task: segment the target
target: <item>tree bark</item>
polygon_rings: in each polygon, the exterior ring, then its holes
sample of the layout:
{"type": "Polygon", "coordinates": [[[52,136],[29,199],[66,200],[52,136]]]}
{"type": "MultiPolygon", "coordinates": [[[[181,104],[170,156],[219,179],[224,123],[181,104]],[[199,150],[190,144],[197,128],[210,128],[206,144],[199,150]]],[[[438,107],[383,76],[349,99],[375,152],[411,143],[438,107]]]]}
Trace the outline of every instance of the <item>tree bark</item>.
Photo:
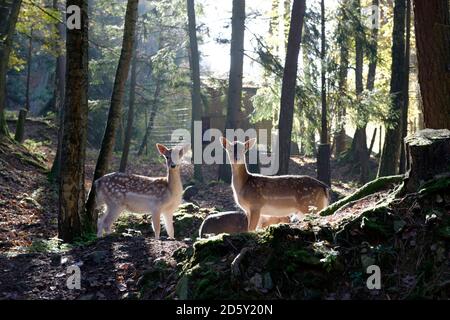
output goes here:
{"type": "Polygon", "coordinates": [[[449,4],[448,0],[414,0],[414,14],[418,67],[418,75],[423,103],[423,114],[426,127],[438,129],[443,128],[450,128],[450,94],[450,21],[449,4]]]}
{"type": "Polygon", "coordinates": [[[291,15],[290,27],[289,32],[287,50],[283,74],[281,100],[280,104],[279,125],[279,165],[278,174],[288,174],[290,155],[290,148],[292,131],[294,104],[295,100],[296,84],[298,64],[298,57],[300,49],[300,45],[302,38],[302,32],[306,5],[305,0],[294,0],[291,15]]]}
{"type": "MultiPolygon", "coordinates": [[[[366,124],[357,126],[352,143],[351,152],[352,161],[360,167],[360,182],[363,183],[367,182],[368,178],[368,163],[369,159],[368,154],[367,145],[366,124]]],[[[361,9],[360,0],[353,0],[353,10],[357,11],[358,21],[354,21],[354,27],[357,31],[355,37],[355,86],[357,98],[360,99],[364,89],[363,76],[364,52],[363,44],[364,42],[364,32],[358,31],[360,28],[360,11],[361,9]]],[[[363,119],[364,123],[365,119],[363,119]]]]}
{"type": "Polygon", "coordinates": [[[156,84],[155,90],[153,98],[152,106],[148,123],[144,136],[143,140],[141,144],[138,152],[138,156],[142,156],[142,155],[145,149],[146,150],[149,138],[152,130],[153,130],[154,122],[158,110],[159,104],[159,99],[162,83],[161,85],[162,80],[158,77],[156,84]]]}
{"type": "Polygon", "coordinates": [[[66,45],[67,59],[67,71],[64,123],[64,133],[62,138],[61,161],[61,175],[59,193],[58,233],[60,238],[67,242],[71,242],[82,235],[85,230],[85,171],[84,167],[87,135],[88,101],[88,28],[89,24],[88,17],[88,0],[68,0],[66,6],[77,5],[81,10],[81,21],[82,25],[80,30],[75,29],[67,31],[67,41],[66,45]]]}
{"type": "Polygon", "coordinates": [[[424,129],[406,138],[405,141],[407,150],[408,168],[406,188],[408,192],[417,192],[418,188],[426,182],[434,178],[438,175],[450,172],[450,130],[444,129],[437,130],[429,129],[424,129]]]}
{"type": "Polygon", "coordinates": [[[30,32],[28,48],[27,59],[27,67],[26,88],[26,92],[25,94],[26,98],[25,109],[20,110],[17,122],[15,136],[15,140],[20,143],[23,143],[24,139],[25,127],[26,117],[30,110],[30,89],[31,75],[32,63],[33,41],[33,31],[31,28],[30,32]]]}
{"type": "Polygon", "coordinates": [[[9,6],[5,6],[5,10],[2,11],[1,21],[2,21],[0,32],[0,138],[9,136],[9,132],[4,114],[4,111],[6,103],[6,79],[8,68],[9,59],[12,43],[12,38],[15,32],[17,21],[19,14],[22,1],[20,0],[14,0],[9,6]]]}
{"type": "Polygon", "coordinates": [[[411,24],[411,0],[407,0],[406,17],[406,34],[405,65],[404,94],[404,101],[402,111],[402,122],[401,145],[399,171],[400,174],[404,174],[406,171],[406,155],[405,144],[404,139],[406,138],[408,130],[408,120],[409,98],[409,88],[410,66],[410,46],[411,24]]]}
{"type": "MultiPolygon", "coordinates": [[[[54,161],[52,166],[50,175],[52,179],[59,183],[60,178],[61,156],[62,141],[64,122],[64,100],[65,92],[66,62],[66,58],[65,54],[61,51],[56,60],[56,81],[55,85],[57,88],[55,91],[55,97],[56,109],[58,113],[58,143],[57,150],[54,161]]],[[[59,37],[62,42],[66,42],[66,31],[63,23],[58,23],[57,27],[59,37]]],[[[57,1],[58,0],[54,0],[54,8],[57,9],[58,8],[57,1]]]]}
{"type": "MultiPolygon", "coordinates": [[[[230,63],[229,84],[227,100],[227,113],[225,129],[236,129],[237,124],[242,101],[243,64],[244,48],[245,14],[245,0],[233,0],[232,19],[232,30],[230,54],[230,63]]],[[[226,156],[224,153],[223,162],[219,167],[219,180],[231,183],[231,170],[229,165],[225,162],[226,156]]]]}
{"type": "MultiPolygon", "coordinates": [[[[125,85],[129,72],[135,38],[135,34],[138,11],[138,4],[139,0],[128,0],[125,18],[124,34],[123,36],[122,49],[116,73],[107,123],[102,143],[94,174],[94,181],[100,178],[108,172],[114,148],[116,131],[121,117],[122,107],[125,85]]],[[[95,211],[95,188],[91,188],[86,206],[87,214],[89,221],[93,230],[96,230],[97,214],[95,211]]]]}
{"type": "MultiPolygon", "coordinates": [[[[196,21],[194,0],[187,0],[188,24],[189,33],[190,55],[191,78],[192,84],[191,92],[192,100],[192,110],[191,133],[191,142],[192,158],[194,162],[194,179],[201,182],[203,180],[201,168],[201,164],[195,163],[196,153],[194,131],[194,123],[197,121],[201,121],[202,117],[201,92],[200,91],[200,77],[199,56],[196,29],[196,21]]],[[[202,148],[198,149],[202,151],[202,148]]]]}
{"type": "Polygon", "coordinates": [[[122,172],[126,172],[132,135],[133,129],[134,116],[135,100],[136,93],[137,71],[137,45],[135,42],[132,64],[131,68],[129,100],[128,112],[127,119],[127,123],[122,154],[121,159],[119,171],[122,172]]]}
{"type": "Polygon", "coordinates": [[[390,92],[392,97],[391,102],[391,113],[396,115],[386,130],[385,139],[378,172],[378,177],[385,176],[394,175],[398,172],[400,152],[400,144],[402,128],[402,111],[404,102],[405,64],[405,19],[406,15],[405,0],[396,0],[394,10],[394,23],[392,41],[392,60],[391,75],[390,92]]]}
{"type": "Polygon", "coordinates": [[[328,136],[327,104],[326,81],[326,45],[325,22],[325,4],[324,0],[321,0],[321,110],[321,123],[320,144],[318,149],[317,166],[317,175],[318,179],[326,184],[326,185],[331,186],[331,178],[330,155],[331,151],[328,136]]]}
{"type": "MultiPolygon", "coordinates": [[[[347,82],[349,62],[349,36],[345,27],[347,23],[347,13],[346,13],[348,2],[347,0],[341,2],[339,22],[338,42],[340,46],[338,78],[338,89],[341,97],[347,92],[347,82]]],[[[346,110],[341,99],[339,102],[339,108],[337,114],[336,129],[336,133],[334,137],[335,149],[335,156],[339,158],[346,149],[346,137],[345,124],[346,110]]]]}

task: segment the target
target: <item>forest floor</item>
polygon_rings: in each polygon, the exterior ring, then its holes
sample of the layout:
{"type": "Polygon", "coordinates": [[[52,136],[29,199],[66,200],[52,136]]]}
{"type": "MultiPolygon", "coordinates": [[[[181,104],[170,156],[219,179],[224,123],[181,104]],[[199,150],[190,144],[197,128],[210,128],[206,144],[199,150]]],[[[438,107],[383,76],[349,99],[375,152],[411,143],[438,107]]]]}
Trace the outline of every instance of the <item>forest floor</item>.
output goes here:
{"type": "MultiPolygon", "coordinates": [[[[0,147],[0,299],[130,299],[140,296],[143,284],[156,270],[160,278],[153,288],[147,289],[142,297],[149,299],[162,299],[172,295],[177,282],[177,263],[173,256],[177,249],[191,247],[202,219],[211,212],[236,209],[229,185],[216,181],[217,166],[210,166],[204,170],[205,183],[198,187],[199,191],[191,200],[194,204],[185,204],[175,222],[175,230],[180,229],[176,235],[177,240],[162,239],[158,241],[153,239],[149,217],[130,215],[118,220],[115,233],[102,239],[84,239],[72,245],[62,244],[57,238],[57,190],[47,177],[56,151],[56,128],[50,123],[43,120],[33,119],[26,122],[26,141],[23,146],[3,143],[0,147]],[[70,274],[67,268],[72,265],[80,266],[82,274],[82,290],[69,290],[65,284],[70,274]],[[201,218],[183,225],[185,215],[193,215],[201,218]],[[162,265],[165,270],[161,276],[162,265]]],[[[334,199],[348,195],[358,188],[357,177],[349,169],[332,160],[334,199]]],[[[154,176],[165,175],[165,169],[162,164],[134,158],[129,161],[130,172],[154,176]]],[[[291,173],[315,176],[315,161],[308,158],[292,157],[291,173]]],[[[87,190],[89,190],[97,153],[89,149],[87,154],[86,177],[87,190]]],[[[192,174],[192,166],[185,163],[182,167],[183,182],[189,181],[192,174]]],[[[119,159],[115,156],[112,168],[117,168],[119,159]]]]}

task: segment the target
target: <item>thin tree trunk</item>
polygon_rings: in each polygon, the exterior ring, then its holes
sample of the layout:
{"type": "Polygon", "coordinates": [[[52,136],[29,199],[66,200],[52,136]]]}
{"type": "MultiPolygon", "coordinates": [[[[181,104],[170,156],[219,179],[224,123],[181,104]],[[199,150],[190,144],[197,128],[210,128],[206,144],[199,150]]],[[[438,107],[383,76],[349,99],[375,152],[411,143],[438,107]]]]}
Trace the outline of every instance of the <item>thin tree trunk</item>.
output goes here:
{"type": "Polygon", "coordinates": [[[410,55],[411,21],[411,0],[407,0],[406,17],[406,38],[405,61],[405,70],[404,97],[404,101],[402,111],[402,124],[401,145],[400,158],[399,173],[403,175],[406,171],[406,160],[405,139],[408,133],[408,120],[409,98],[409,88],[410,66],[410,55]]]}
{"type": "Polygon", "coordinates": [[[279,165],[278,174],[288,174],[290,155],[290,149],[292,130],[295,95],[298,64],[298,57],[300,49],[300,45],[302,38],[302,32],[306,5],[305,0],[294,0],[292,10],[286,57],[283,76],[280,108],[279,125],[279,165]]]}
{"type": "MultiPolygon", "coordinates": [[[[352,160],[360,167],[360,175],[359,180],[362,184],[368,181],[368,162],[369,160],[367,146],[366,124],[357,126],[353,140],[351,150],[352,160]]],[[[357,98],[361,100],[361,95],[364,89],[363,78],[364,50],[363,44],[364,42],[364,33],[360,31],[356,33],[355,40],[355,52],[356,50],[355,59],[355,85],[357,98]]],[[[360,0],[354,0],[353,7],[359,19],[360,19],[360,11],[361,9],[360,0]]],[[[361,29],[357,26],[360,24],[360,20],[355,22],[356,30],[361,29]]],[[[363,119],[364,123],[367,119],[363,119]]]]}
{"type": "Polygon", "coordinates": [[[64,133],[62,138],[61,161],[61,175],[59,193],[58,233],[60,238],[67,242],[71,242],[82,235],[85,230],[85,171],[84,167],[87,135],[88,101],[88,28],[89,24],[88,17],[88,0],[67,0],[67,6],[76,5],[81,9],[82,21],[81,29],[68,30],[66,47],[67,57],[67,73],[64,122],[64,133]]]}
{"type": "Polygon", "coordinates": [[[133,130],[134,112],[135,104],[137,72],[137,45],[135,42],[131,71],[130,87],[129,98],[129,102],[127,122],[123,148],[122,154],[119,171],[122,172],[126,172],[127,165],[132,135],[133,130]]]}
{"type": "Polygon", "coordinates": [[[326,184],[326,185],[331,186],[330,150],[330,146],[328,136],[327,106],[326,83],[326,45],[325,22],[325,0],[321,0],[321,105],[321,123],[320,144],[318,149],[317,164],[317,175],[318,179],[326,184]]]}
{"type": "MultiPolygon", "coordinates": [[[[244,50],[245,12],[245,0],[233,0],[232,19],[232,31],[230,55],[231,60],[230,63],[229,84],[227,100],[227,113],[225,129],[236,129],[237,124],[242,102],[243,60],[244,50]]],[[[231,170],[229,165],[225,161],[226,158],[224,153],[223,162],[219,168],[219,179],[226,182],[231,182],[231,170]]]]}
{"type": "Polygon", "coordinates": [[[162,80],[158,77],[157,79],[152,105],[148,122],[144,136],[138,152],[138,156],[142,156],[143,153],[146,149],[148,144],[148,140],[150,136],[153,129],[154,123],[158,109],[159,105],[159,98],[161,90],[161,84],[162,80]]]}
{"type": "MultiPolygon", "coordinates": [[[[340,46],[340,59],[338,75],[338,89],[341,97],[347,92],[347,81],[349,62],[349,37],[347,33],[347,29],[345,27],[348,19],[346,11],[347,9],[348,1],[341,1],[341,12],[339,28],[339,37],[338,42],[340,46]]],[[[336,128],[336,133],[334,138],[335,150],[335,156],[339,158],[346,149],[346,137],[345,124],[346,110],[343,101],[339,100],[339,108],[337,113],[336,128]]]]}
{"type": "MultiPolygon", "coordinates": [[[[102,143],[94,174],[94,181],[100,178],[108,172],[113,153],[117,128],[118,127],[122,111],[122,106],[125,86],[130,68],[132,54],[135,38],[135,34],[138,11],[138,4],[139,0],[128,0],[125,18],[125,22],[122,46],[122,49],[116,73],[107,123],[102,143]]],[[[95,188],[91,188],[86,206],[87,214],[92,229],[96,230],[97,214],[95,211],[95,188]]]]}
{"type": "MultiPolygon", "coordinates": [[[[58,113],[58,143],[57,150],[53,164],[51,170],[50,177],[57,182],[61,181],[60,180],[61,154],[64,120],[64,104],[65,88],[66,66],[66,57],[62,49],[56,60],[56,82],[55,86],[58,88],[55,92],[56,109],[58,113]]],[[[58,23],[58,31],[59,37],[64,43],[66,40],[66,32],[65,27],[63,23],[58,23]]],[[[54,6],[56,10],[57,6],[57,0],[54,0],[54,6]]]]}
{"type": "Polygon", "coordinates": [[[395,175],[398,171],[398,166],[400,154],[400,144],[402,128],[402,112],[404,102],[405,64],[405,17],[406,15],[405,0],[396,0],[394,10],[394,21],[392,41],[392,59],[390,92],[392,96],[391,103],[391,113],[397,115],[386,129],[385,139],[378,172],[378,176],[384,176],[395,175]]]}
{"type": "Polygon", "coordinates": [[[414,15],[417,53],[418,65],[418,75],[423,103],[423,112],[425,127],[437,129],[442,128],[450,129],[450,88],[450,17],[449,4],[448,0],[414,0],[414,15]]]}
{"type": "MultiPolygon", "coordinates": [[[[195,146],[194,125],[195,121],[201,121],[202,117],[201,92],[200,91],[200,77],[199,56],[196,29],[196,21],[194,0],[187,0],[188,22],[189,35],[190,53],[190,62],[192,86],[191,92],[192,100],[192,110],[191,133],[191,140],[192,158],[194,162],[194,179],[199,182],[203,180],[201,168],[201,163],[195,163],[196,156],[198,157],[195,146]]],[[[199,148],[200,153],[203,148],[199,148]]]]}
{"type": "Polygon", "coordinates": [[[25,95],[26,99],[25,105],[25,109],[20,110],[17,122],[15,136],[15,140],[20,143],[23,143],[24,139],[25,127],[26,117],[30,110],[30,89],[31,75],[32,63],[33,41],[33,31],[31,28],[30,32],[28,48],[27,59],[27,68],[26,87],[26,91],[25,95]]]}
{"type": "Polygon", "coordinates": [[[9,11],[3,9],[1,20],[6,21],[3,30],[0,30],[0,138],[5,137],[9,137],[9,132],[4,113],[6,102],[6,79],[10,54],[12,45],[12,38],[15,32],[17,21],[19,14],[22,1],[20,0],[16,0],[11,3],[9,11]]]}

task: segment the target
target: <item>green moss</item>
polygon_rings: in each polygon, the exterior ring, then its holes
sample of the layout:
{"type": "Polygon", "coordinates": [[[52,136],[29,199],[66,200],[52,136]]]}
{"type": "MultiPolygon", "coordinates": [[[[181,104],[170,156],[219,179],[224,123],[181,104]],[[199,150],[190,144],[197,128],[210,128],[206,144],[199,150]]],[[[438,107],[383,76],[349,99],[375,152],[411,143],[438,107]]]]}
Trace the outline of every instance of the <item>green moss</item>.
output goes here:
{"type": "Polygon", "coordinates": [[[366,184],[359,189],[354,193],[338,201],[324,209],[319,212],[320,215],[323,216],[331,215],[339,209],[350,202],[358,200],[366,196],[382,190],[388,186],[394,184],[398,184],[403,180],[404,176],[402,175],[395,176],[381,177],[370,182],[366,184]]]}

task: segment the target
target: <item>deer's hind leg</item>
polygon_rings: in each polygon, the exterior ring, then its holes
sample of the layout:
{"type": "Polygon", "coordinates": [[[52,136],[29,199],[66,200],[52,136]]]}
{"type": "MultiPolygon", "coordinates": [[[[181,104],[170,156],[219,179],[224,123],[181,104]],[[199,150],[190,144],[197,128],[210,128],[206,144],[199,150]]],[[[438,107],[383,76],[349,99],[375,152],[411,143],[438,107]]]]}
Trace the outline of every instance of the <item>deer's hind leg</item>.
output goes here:
{"type": "Polygon", "coordinates": [[[124,209],[124,208],[118,205],[114,204],[107,204],[107,209],[104,215],[104,216],[99,222],[98,234],[102,235],[103,230],[103,228],[106,234],[110,234],[111,232],[112,226],[124,209]],[[100,226],[100,222],[101,224],[101,229],[100,226]]]}
{"type": "Polygon", "coordinates": [[[156,211],[152,212],[152,227],[155,235],[155,239],[158,240],[160,236],[160,226],[161,212],[158,210],[156,211]]]}

